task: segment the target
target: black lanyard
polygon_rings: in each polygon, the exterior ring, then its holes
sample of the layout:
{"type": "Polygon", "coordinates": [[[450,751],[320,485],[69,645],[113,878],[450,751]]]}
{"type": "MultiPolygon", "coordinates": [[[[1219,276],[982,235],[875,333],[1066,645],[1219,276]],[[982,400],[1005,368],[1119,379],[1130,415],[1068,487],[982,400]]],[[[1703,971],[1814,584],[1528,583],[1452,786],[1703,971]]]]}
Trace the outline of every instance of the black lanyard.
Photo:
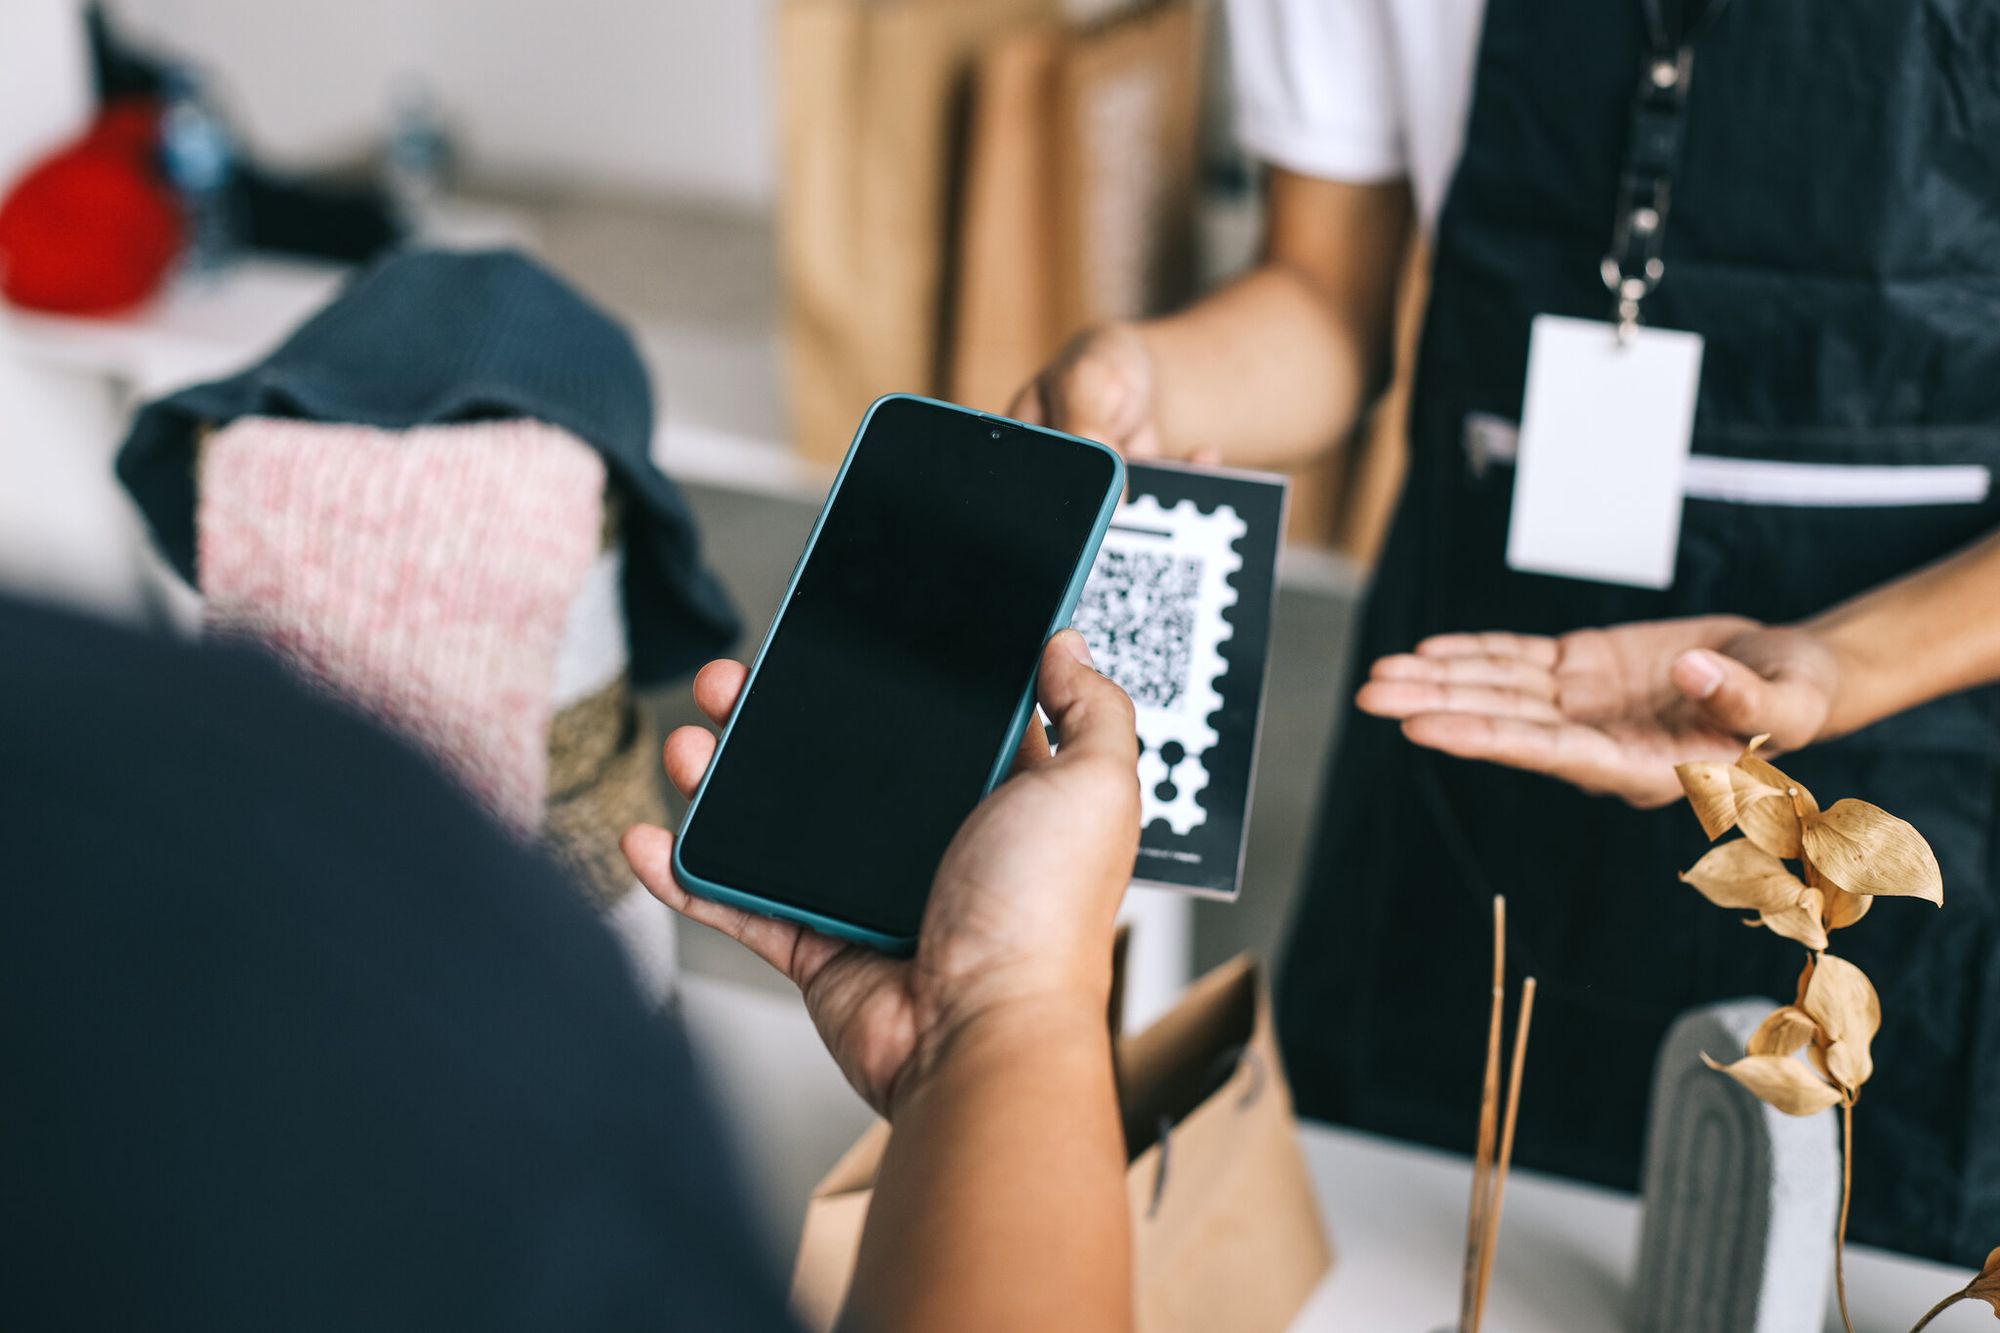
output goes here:
{"type": "Polygon", "coordinates": [[[1662,251],[1672,194],[1672,180],[1683,135],[1686,102],[1694,64],[1694,41],[1724,7],[1727,0],[1693,0],[1677,4],[1670,0],[1642,0],[1648,40],[1632,108],[1626,157],[1620,175],[1619,195],[1610,249],[1600,264],[1603,281],[1614,298],[1614,314],[1620,339],[1626,339],[1640,321],[1640,302],[1658,286],[1665,273],[1662,251]]]}

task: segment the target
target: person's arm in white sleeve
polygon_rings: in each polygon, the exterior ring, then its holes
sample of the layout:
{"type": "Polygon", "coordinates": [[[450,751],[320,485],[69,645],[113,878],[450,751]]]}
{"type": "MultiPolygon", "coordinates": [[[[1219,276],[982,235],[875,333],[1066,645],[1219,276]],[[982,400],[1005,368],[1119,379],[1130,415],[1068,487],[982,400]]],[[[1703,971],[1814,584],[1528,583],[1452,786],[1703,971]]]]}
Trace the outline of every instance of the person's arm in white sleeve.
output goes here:
{"type": "Polygon", "coordinates": [[[1284,466],[1331,448],[1348,435],[1385,381],[1391,364],[1396,293],[1413,216],[1381,0],[1230,0],[1231,41],[1240,133],[1249,152],[1270,163],[1264,255],[1253,269],[1188,309],[1161,319],[1104,326],[1082,334],[1021,391],[1013,415],[1109,442],[1135,456],[1197,457],[1244,465],[1284,466]]]}

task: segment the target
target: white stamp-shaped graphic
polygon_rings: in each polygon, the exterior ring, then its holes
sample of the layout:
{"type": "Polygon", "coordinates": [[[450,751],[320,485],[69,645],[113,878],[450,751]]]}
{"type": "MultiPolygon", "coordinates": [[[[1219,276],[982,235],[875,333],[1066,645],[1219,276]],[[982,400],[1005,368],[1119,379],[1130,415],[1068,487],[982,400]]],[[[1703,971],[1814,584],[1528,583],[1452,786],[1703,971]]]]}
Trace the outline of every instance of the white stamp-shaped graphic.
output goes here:
{"type": "Polygon", "coordinates": [[[1223,703],[1216,686],[1226,667],[1220,648],[1233,631],[1224,613],[1237,599],[1229,580],[1242,563],[1233,546],[1247,527],[1233,508],[1224,504],[1205,514],[1189,499],[1165,509],[1152,496],[1142,495],[1117,511],[1076,610],[1073,624],[1087,639],[1097,666],[1133,698],[1142,750],[1139,762],[1143,823],[1164,819],[1175,833],[1185,835],[1205,821],[1207,815],[1198,798],[1210,779],[1202,757],[1219,739],[1208,719],[1223,703]]]}

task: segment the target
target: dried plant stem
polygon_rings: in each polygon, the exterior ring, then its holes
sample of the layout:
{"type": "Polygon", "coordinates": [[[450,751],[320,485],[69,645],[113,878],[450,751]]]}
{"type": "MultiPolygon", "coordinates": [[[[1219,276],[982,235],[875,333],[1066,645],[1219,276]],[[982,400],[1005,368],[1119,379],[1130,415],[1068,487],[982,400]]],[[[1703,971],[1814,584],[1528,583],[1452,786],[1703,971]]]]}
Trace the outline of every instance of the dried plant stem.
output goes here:
{"type": "Polygon", "coordinates": [[[1853,1099],[1851,1095],[1843,1102],[1843,1172],[1841,1202],[1836,1240],[1835,1272],[1838,1303],[1846,1333],[1853,1333],[1853,1325],[1848,1309],[1844,1278],[1844,1259],[1845,1237],[1852,1191],[1853,1129],[1853,1099]]]}
{"type": "Polygon", "coordinates": [[[1919,1333],[1931,1324],[1936,1317],[1948,1308],[1970,1297],[1970,1290],[1963,1289],[1945,1297],[1932,1307],[1911,1329],[1909,1333],[1919,1333]]]}
{"type": "Polygon", "coordinates": [[[1534,977],[1524,979],[1511,1060],[1504,1118],[1493,1182],[1490,1209],[1486,1216],[1474,1306],[1474,1330],[1481,1326],[1500,1227],[1517,1121],[1524,1062],[1537,984],[1534,977]]]}
{"type": "Polygon", "coordinates": [[[1488,1038],[1462,1278],[1459,1327],[1462,1333],[1476,1333],[1478,1325],[1479,1259],[1482,1252],[1491,1165],[1495,1144],[1498,1110],[1505,951],[1505,898],[1496,894],[1493,905],[1494,921],[1493,967],[1488,1038]]]}

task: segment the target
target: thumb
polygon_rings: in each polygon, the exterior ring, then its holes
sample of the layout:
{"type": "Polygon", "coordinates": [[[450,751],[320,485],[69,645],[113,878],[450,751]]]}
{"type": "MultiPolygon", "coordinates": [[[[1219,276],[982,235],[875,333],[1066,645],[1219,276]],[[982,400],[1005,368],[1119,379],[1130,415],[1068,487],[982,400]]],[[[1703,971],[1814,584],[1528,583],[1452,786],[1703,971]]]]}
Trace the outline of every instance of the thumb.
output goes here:
{"type": "Polygon", "coordinates": [[[1122,688],[1095,670],[1086,641],[1079,632],[1068,628],[1052,638],[1043,653],[1038,679],[1038,699],[1058,732],[1059,744],[1052,763],[1060,765],[1092,760],[1114,763],[1126,772],[1135,774],[1138,755],[1133,706],[1122,688]]]}
{"type": "Polygon", "coordinates": [[[1676,658],[1669,672],[1673,684],[1716,728],[1743,737],[1769,733],[1777,747],[1790,750],[1808,744],[1816,733],[1824,708],[1808,685],[1780,671],[1768,679],[1739,660],[1709,649],[1692,649],[1676,658]]]}

